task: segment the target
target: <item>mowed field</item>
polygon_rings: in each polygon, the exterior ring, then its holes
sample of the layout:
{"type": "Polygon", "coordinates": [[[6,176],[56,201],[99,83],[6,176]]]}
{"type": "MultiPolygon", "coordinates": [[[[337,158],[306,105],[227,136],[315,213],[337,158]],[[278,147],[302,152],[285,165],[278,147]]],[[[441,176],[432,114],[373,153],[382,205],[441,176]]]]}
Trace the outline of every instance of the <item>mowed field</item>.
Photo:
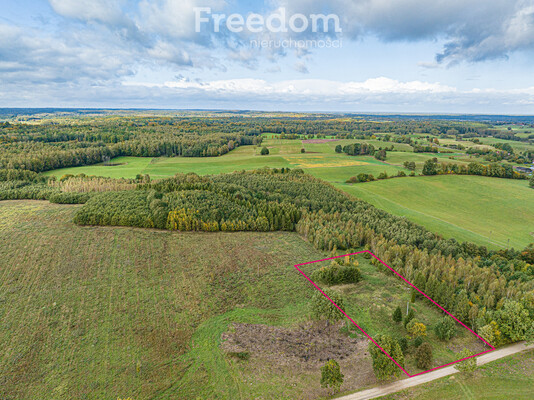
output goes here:
{"type": "Polygon", "coordinates": [[[394,214],[405,216],[429,229],[440,233],[447,237],[453,237],[460,241],[469,240],[488,246],[513,247],[521,249],[534,241],[534,190],[530,189],[526,181],[472,176],[457,176],[449,175],[434,177],[410,177],[350,185],[346,184],[337,184],[339,188],[394,214]]]}
{"type": "MultiPolygon", "coordinates": [[[[148,174],[154,179],[169,177],[179,172],[186,173],[213,174],[261,168],[266,166],[276,168],[303,168],[307,172],[396,215],[404,216],[446,237],[453,237],[460,241],[468,240],[491,248],[508,247],[523,248],[534,240],[534,190],[529,189],[527,181],[521,181],[473,176],[444,176],[392,179],[384,181],[350,185],[345,184],[346,179],[363,172],[377,176],[384,171],[391,176],[402,170],[409,173],[402,165],[405,161],[415,161],[419,174],[425,160],[437,156],[440,161],[464,163],[450,158],[451,154],[424,154],[401,151],[389,152],[385,163],[368,156],[351,156],[335,153],[335,146],[355,142],[351,140],[332,141],[324,143],[312,143],[293,140],[281,140],[267,136],[263,142],[271,153],[266,156],[259,155],[260,148],[253,146],[243,146],[221,157],[205,158],[150,158],[120,157],[113,160],[115,166],[96,165],[48,171],[44,174],[59,177],[65,174],[75,174],[84,173],[88,175],[133,178],[138,174],[148,174]],[[301,153],[302,147],[307,152],[301,153]]],[[[475,160],[463,155],[454,156],[468,162],[475,160]]],[[[396,144],[399,150],[406,150],[402,144],[396,144]]],[[[381,142],[375,141],[374,145],[379,146],[381,142]]]]}
{"type": "Polygon", "coordinates": [[[219,347],[221,335],[232,321],[281,325],[294,324],[307,318],[310,287],[292,265],[322,256],[294,233],[182,233],[130,228],[98,227],[79,227],[70,222],[77,206],[64,206],[32,201],[0,201],[0,391],[0,399],[113,399],[131,397],[135,399],[204,399],[297,398],[309,388],[321,394],[317,368],[299,375],[290,386],[286,383],[290,370],[281,366],[258,374],[251,383],[239,380],[242,364],[224,356],[219,347]]]}

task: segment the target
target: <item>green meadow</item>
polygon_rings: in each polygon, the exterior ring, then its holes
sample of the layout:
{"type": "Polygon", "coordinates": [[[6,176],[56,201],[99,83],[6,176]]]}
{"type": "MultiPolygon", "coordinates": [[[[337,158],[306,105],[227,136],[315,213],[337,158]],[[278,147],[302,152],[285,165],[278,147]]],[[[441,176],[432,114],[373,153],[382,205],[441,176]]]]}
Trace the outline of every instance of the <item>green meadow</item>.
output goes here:
{"type": "MultiPolygon", "coordinates": [[[[49,171],[44,174],[60,177],[66,174],[83,174],[120,178],[133,178],[138,174],[148,174],[154,179],[169,177],[179,173],[214,174],[261,168],[266,166],[274,168],[300,168],[317,177],[333,184],[344,191],[397,215],[405,216],[413,221],[447,237],[453,237],[460,241],[467,240],[493,248],[510,246],[522,248],[534,240],[534,191],[530,190],[526,181],[521,181],[473,176],[446,176],[405,178],[350,185],[346,184],[346,180],[363,172],[372,174],[376,177],[383,172],[391,176],[401,171],[409,173],[403,166],[404,161],[416,161],[416,173],[421,172],[424,161],[432,157],[437,157],[439,161],[461,163],[475,160],[464,153],[428,154],[407,152],[404,144],[394,144],[398,151],[389,152],[385,163],[369,156],[351,156],[335,153],[335,146],[354,142],[354,140],[344,140],[321,143],[309,143],[298,140],[282,140],[267,135],[263,143],[270,151],[270,155],[260,156],[260,147],[250,146],[240,147],[221,157],[201,158],[164,157],[156,158],[118,157],[113,160],[113,166],[106,166],[102,164],[49,171]]],[[[392,144],[373,140],[375,146],[389,146],[392,144]]]]}
{"type": "Polygon", "coordinates": [[[468,240],[490,246],[523,248],[534,240],[534,190],[530,189],[526,181],[472,176],[449,176],[426,177],[422,176],[401,178],[352,185],[338,184],[339,188],[394,214],[403,215],[420,224],[447,237],[453,237],[460,241],[468,240]]]}

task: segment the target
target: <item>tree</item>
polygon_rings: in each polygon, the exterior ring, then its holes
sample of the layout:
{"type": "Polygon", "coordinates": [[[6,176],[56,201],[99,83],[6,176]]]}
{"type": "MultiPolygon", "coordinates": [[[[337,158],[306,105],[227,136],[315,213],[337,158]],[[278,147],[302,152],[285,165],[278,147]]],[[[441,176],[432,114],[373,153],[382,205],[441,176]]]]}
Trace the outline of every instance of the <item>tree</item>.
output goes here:
{"type": "Polygon", "coordinates": [[[533,173],[529,181],[529,186],[534,189],[534,173],[533,173]]]}
{"type": "Polygon", "coordinates": [[[506,300],[504,303],[502,308],[495,313],[495,320],[499,327],[501,332],[505,338],[512,342],[516,342],[525,338],[525,334],[531,325],[531,321],[528,310],[520,303],[514,300],[506,300]]]}
{"type": "Polygon", "coordinates": [[[392,316],[393,321],[398,323],[402,321],[402,312],[400,306],[397,306],[397,307],[393,313],[392,316]]]}
{"type": "Polygon", "coordinates": [[[423,369],[427,369],[431,368],[433,355],[432,352],[432,348],[430,344],[425,342],[417,348],[415,356],[418,368],[423,369]]]}
{"type": "Polygon", "coordinates": [[[461,290],[459,294],[458,294],[456,298],[455,309],[455,316],[463,322],[467,322],[469,318],[470,305],[466,290],[461,290]]]}
{"type": "Polygon", "coordinates": [[[263,155],[268,155],[269,153],[269,152],[268,148],[264,146],[265,147],[262,147],[260,154],[263,155]]]}
{"type": "Polygon", "coordinates": [[[426,327],[425,325],[414,318],[407,324],[406,329],[407,331],[411,336],[413,338],[425,336],[427,335],[426,331],[426,327]]]}
{"type": "Polygon", "coordinates": [[[331,359],[321,368],[321,387],[326,388],[331,387],[334,393],[339,392],[340,388],[343,383],[344,375],[341,373],[339,364],[335,360],[331,359]]]}
{"type": "Polygon", "coordinates": [[[456,358],[460,360],[469,357],[471,357],[467,359],[462,361],[455,364],[455,369],[461,372],[470,373],[474,372],[477,368],[477,362],[476,357],[472,357],[474,354],[473,352],[466,348],[465,347],[462,351],[456,354],[456,358]]]}
{"type": "Polygon", "coordinates": [[[343,152],[342,147],[341,145],[336,145],[335,150],[336,153],[341,153],[343,152]]]}
{"type": "Polygon", "coordinates": [[[375,153],[375,158],[382,161],[386,160],[386,156],[387,156],[386,150],[382,149],[379,150],[379,151],[375,153]]]}
{"type": "Polygon", "coordinates": [[[439,171],[437,162],[436,162],[432,159],[428,159],[424,164],[423,169],[422,171],[423,175],[437,175],[439,171]]]}
{"type": "Polygon", "coordinates": [[[455,321],[449,317],[443,317],[438,321],[434,327],[434,331],[437,337],[442,340],[449,340],[455,335],[456,331],[455,321]]]}
{"type": "Polygon", "coordinates": [[[307,151],[303,148],[301,148],[301,153],[305,153],[307,151]]]}
{"type": "Polygon", "coordinates": [[[498,345],[500,341],[501,334],[495,321],[491,321],[491,323],[487,324],[482,327],[478,329],[478,335],[482,337],[486,341],[490,344],[494,346],[498,345]]]}
{"type": "Polygon", "coordinates": [[[407,314],[404,318],[403,323],[404,327],[406,328],[406,327],[411,320],[415,317],[415,310],[414,312],[413,308],[410,308],[407,314]]]}
{"type": "MultiPolygon", "coordinates": [[[[400,368],[377,346],[370,341],[368,349],[373,361],[373,368],[375,375],[378,379],[387,379],[393,376],[399,376],[401,372],[400,368]]],[[[401,348],[398,342],[389,335],[378,335],[375,339],[379,346],[395,360],[400,366],[404,367],[404,356],[401,348]]]]}
{"type": "MultiPolygon", "coordinates": [[[[333,321],[334,322],[343,318],[343,313],[327,298],[319,291],[316,290],[312,298],[311,306],[312,318],[316,320],[325,320],[329,322],[333,321]]],[[[331,289],[326,288],[323,291],[330,299],[342,309],[344,310],[344,304],[341,295],[331,289]]]]}

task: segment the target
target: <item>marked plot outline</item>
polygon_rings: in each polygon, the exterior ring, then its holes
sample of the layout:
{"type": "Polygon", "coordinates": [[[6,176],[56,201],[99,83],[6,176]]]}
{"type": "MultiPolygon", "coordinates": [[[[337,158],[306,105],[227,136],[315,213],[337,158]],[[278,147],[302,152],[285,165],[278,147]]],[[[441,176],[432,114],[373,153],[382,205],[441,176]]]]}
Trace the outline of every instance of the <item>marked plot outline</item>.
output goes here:
{"type": "Polygon", "coordinates": [[[390,359],[409,377],[412,377],[420,375],[458,363],[462,361],[488,353],[495,350],[495,347],[493,346],[467,326],[448,311],[440,305],[391,267],[384,262],[369,250],[364,250],[358,252],[341,255],[294,265],[297,270],[338,309],[347,318],[372,342],[390,359]],[[321,288],[310,279],[299,267],[319,262],[331,260],[348,256],[363,254],[366,253],[373,257],[416,290],[435,305],[474,335],[491,349],[436,367],[413,375],[409,373],[395,360],[363,329],[333,301],[325,294],[321,288]]]}

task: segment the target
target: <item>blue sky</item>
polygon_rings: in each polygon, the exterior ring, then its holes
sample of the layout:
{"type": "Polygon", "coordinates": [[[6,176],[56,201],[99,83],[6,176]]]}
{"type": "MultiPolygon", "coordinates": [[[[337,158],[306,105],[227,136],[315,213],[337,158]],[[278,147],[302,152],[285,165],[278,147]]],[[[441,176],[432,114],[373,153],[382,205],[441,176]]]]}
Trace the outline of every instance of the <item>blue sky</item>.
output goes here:
{"type": "Polygon", "coordinates": [[[331,0],[269,0],[265,1],[201,0],[0,0],[3,4],[0,19],[0,107],[100,107],[203,108],[317,111],[388,112],[445,112],[534,114],[534,0],[424,0],[331,0]],[[245,18],[254,12],[265,18],[285,12],[286,22],[298,13],[310,21],[311,13],[338,16],[341,31],[314,32],[309,28],[302,32],[271,32],[265,28],[260,32],[232,32],[222,19],[220,32],[214,32],[213,23],[202,23],[200,31],[195,30],[195,7],[206,7],[219,14],[238,14],[245,18]],[[312,40],[305,49],[253,48],[250,40],[312,40]],[[328,40],[340,44],[335,48],[319,48],[316,43],[328,40]]]}

